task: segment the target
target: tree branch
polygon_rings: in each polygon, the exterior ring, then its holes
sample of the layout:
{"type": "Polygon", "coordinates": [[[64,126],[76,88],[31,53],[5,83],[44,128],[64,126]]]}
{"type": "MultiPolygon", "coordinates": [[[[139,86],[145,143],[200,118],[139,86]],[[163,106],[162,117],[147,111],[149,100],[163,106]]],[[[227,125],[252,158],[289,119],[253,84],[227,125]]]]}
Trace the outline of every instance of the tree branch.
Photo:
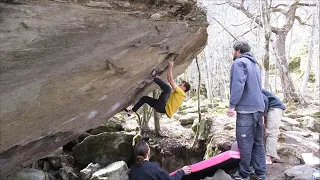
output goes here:
{"type": "MultiPolygon", "coordinates": [[[[262,22],[260,18],[257,18],[253,15],[247,10],[245,9],[243,4],[237,5],[233,3],[229,0],[228,1],[229,5],[233,7],[234,8],[239,10],[249,18],[253,20],[255,20],[253,21],[261,27],[263,27],[262,22]]],[[[277,33],[282,29],[275,27],[273,27],[271,25],[271,31],[275,33],[277,33]]]]}
{"type": "Polygon", "coordinates": [[[272,12],[280,12],[285,15],[287,14],[287,11],[281,8],[279,8],[271,7],[270,10],[272,12]]]}
{"type": "Polygon", "coordinates": [[[223,29],[227,31],[227,33],[233,37],[235,39],[233,40],[238,40],[228,29],[223,26],[225,25],[222,25],[215,17],[208,15],[215,20],[223,29]]]}
{"type": "MultiPolygon", "coordinates": [[[[274,7],[270,7],[273,8],[278,8],[279,6],[283,6],[288,7],[288,5],[284,4],[279,4],[274,7]]],[[[271,4],[270,3],[270,5],[271,5],[271,4]]]]}
{"type": "Polygon", "coordinates": [[[307,24],[305,20],[304,22],[301,18],[302,17],[296,16],[293,17],[297,20],[298,20],[298,21],[300,25],[305,25],[310,26],[312,25],[307,24]]]}
{"type": "Polygon", "coordinates": [[[301,6],[306,6],[311,7],[312,6],[316,6],[316,4],[314,3],[299,3],[296,5],[301,6]]]}
{"type": "Polygon", "coordinates": [[[222,3],[218,3],[208,4],[211,5],[221,5],[228,4],[228,2],[224,2],[222,3]]]}
{"type": "Polygon", "coordinates": [[[258,28],[260,26],[255,26],[253,27],[241,35],[237,37],[239,38],[250,32],[254,29],[258,28]]]}

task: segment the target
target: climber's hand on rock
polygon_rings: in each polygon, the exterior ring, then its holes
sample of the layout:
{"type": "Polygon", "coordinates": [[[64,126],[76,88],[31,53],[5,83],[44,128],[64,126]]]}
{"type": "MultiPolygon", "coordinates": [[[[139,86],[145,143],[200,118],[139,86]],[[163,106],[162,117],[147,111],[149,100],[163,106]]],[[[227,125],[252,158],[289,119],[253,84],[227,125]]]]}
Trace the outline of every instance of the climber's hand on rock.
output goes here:
{"type": "Polygon", "coordinates": [[[174,62],[173,61],[169,61],[168,63],[169,67],[173,67],[174,62]]]}

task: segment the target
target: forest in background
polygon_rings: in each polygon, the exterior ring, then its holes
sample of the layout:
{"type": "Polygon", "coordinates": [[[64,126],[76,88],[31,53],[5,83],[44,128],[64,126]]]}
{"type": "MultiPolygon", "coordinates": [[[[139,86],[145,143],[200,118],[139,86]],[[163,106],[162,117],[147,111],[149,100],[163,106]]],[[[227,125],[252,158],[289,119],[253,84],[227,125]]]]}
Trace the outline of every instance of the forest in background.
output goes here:
{"type": "MultiPolygon", "coordinates": [[[[243,40],[248,41],[251,46],[253,54],[256,57],[262,72],[263,88],[270,90],[286,102],[306,107],[311,104],[319,107],[319,20],[319,2],[315,0],[259,0],[255,1],[251,0],[203,0],[198,3],[207,10],[207,18],[210,24],[208,28],[208,43],[205,49],[197,57],[201,74],[201,93],[212,102],[214,97],[219,97],[224,99],[228,99],[229,93],[229,80],[230,68],[232,63],[233,43],[238,40],[243,40]]],[[[179,77],[182,79],[186,79],[192,82],[194,92],[197,91],[197,87],[199,76],[196,61],[194,60],[185,73],[179,77]]]]}

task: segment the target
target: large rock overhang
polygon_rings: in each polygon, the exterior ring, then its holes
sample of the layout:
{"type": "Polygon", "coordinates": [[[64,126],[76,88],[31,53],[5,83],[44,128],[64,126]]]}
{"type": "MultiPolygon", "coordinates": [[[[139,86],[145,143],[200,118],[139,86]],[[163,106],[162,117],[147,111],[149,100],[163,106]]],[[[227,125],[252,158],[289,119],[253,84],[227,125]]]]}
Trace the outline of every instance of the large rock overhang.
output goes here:
{"type": "Polygon", "coordinates": [[[149,76],[151,70],[155,68],[164,75],[168,60],[175,60],[174,76],[181,74],[204,47],[207,41],[207,24],[205,14],[200,10],[193,1],[172,2],[164,1],[160,4],[151,4],[151,2],[138,2],[130,1],[130,6],[110,7],[114,4],[106,6],[88,7],[91,3],[65,3],[49,1],[9,1],[5,3],[0,3],[0,31],[1,35],[0,54],[1,65],[0,74],[0,178],[5,176],[41,158],[74,139],[87,130],[98,126],[149,91],[156,88],[149,76]],[[161,18],[156,19],[151,15],[158,12],[161,18]]]}

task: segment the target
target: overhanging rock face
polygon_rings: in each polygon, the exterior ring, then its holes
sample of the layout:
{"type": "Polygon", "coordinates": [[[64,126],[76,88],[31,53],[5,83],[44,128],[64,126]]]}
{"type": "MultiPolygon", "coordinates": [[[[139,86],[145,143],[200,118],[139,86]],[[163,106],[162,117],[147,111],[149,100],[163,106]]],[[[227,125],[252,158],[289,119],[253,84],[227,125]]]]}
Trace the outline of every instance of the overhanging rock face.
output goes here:
{"type": "Polygon", "coordinates": [[[143,94],[155,88],[148,76],[154,67],[165,74],[167,60],[175,60],[174,75],[181,74],[191,62],[192,58],[205,47],[207,36],[205,15],[197,7],[195,2],[186,0],[172,1],[167,0],[151,1],[106,1],[102,2],[81,0],[72,2],[36,1],[9,1],[5,3],[0,3],[0,31],[1,35],[0,52],[0,105],[1,109],[0,116],[1,120],[0,129],[0,179],[16,170],[41,158],[57,148],[76,138],[86,130],[96,127],[134,101],[143,94]]]}

